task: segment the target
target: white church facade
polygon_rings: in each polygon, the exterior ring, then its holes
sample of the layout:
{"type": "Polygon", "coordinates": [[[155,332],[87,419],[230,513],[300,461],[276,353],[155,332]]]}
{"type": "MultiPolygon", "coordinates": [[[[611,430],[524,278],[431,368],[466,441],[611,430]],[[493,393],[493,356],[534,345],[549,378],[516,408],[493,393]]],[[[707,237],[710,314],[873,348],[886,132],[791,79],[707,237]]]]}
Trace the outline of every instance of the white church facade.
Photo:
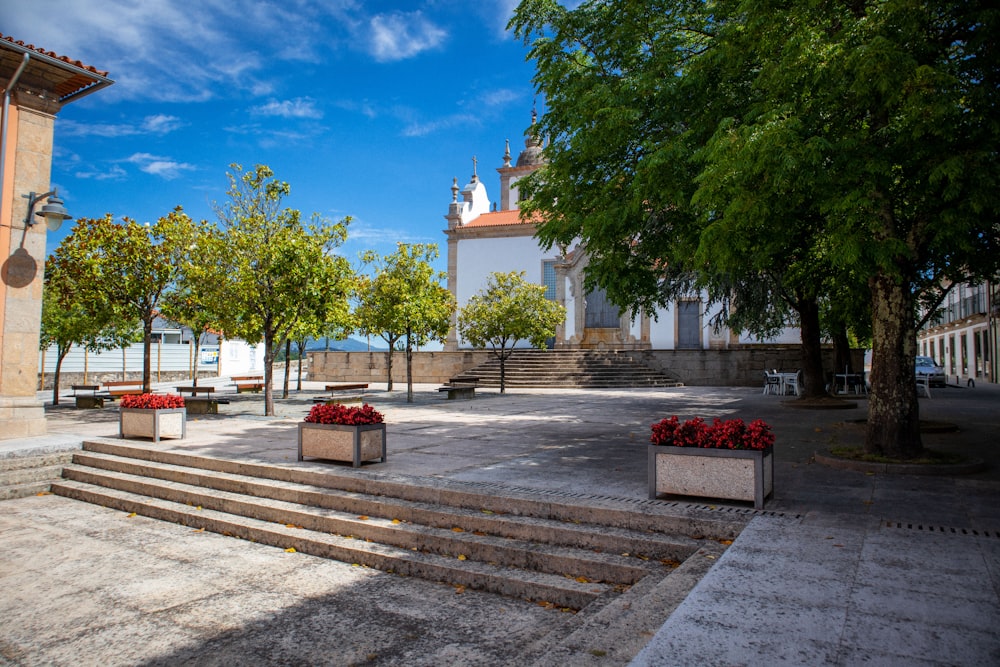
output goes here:
{"type": "MultiPolygon", "coordinates": [[[[518,181],[544,164],[541,142],[529,132],[523,150],[514,162],[507,142],[502,166],[497,169],[500,179],[500,206],[491,203],[485,184],[479,179],[475,157],[471,181],[460,189],[455,178],[452,187],[452,200],[446,216],[448,287],[460,309],[475,294],[485,287],[489,275],[494,272],[523,271],[526,280],[546,286],[548,297],[566,307],[566,320],[557,329],[552,346],[556,349],[696,350],[721,349],[763,342],[789,344],[800,343],[798,328],[789,328],[778,338],[762,341],[724,329],[717,332],[708,323],[714,313],[706,310],[704,296],[696,294],[678,301],[652,315],[621,310],[606,299],[603,290],[585,291],[584,280],[588,257],[583,243],[577,242],[564,249],[544,250],[535,237],[537,227],[534,222],[520,219],[518,181]]],[[[455,314],[444,350],[455,351],[472,347],[458,336],[455,314]]]]}

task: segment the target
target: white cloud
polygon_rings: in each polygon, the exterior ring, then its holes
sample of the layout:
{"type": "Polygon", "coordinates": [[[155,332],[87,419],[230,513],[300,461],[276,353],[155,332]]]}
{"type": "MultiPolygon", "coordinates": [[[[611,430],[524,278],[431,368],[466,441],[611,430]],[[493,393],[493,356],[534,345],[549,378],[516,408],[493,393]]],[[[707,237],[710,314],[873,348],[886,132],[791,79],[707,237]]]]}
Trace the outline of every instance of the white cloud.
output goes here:
{"type": "Polygon", "coordinates": [[[309,98],[294,98],[296,99],[280,101],[273,100],[263,105],[255,107],[251,110],[253,113],[266,116],[275,116],[287,118],[300,118],[317,119],[322,118],[323,114],[315,105],[315,101],[309,98]]]}
{"type": "Polygon", "coordinates": [[[377,61],[386,62],[407,59],[427,50],[436,48],[441,44],[447,35],[446,31],[438,27],[425,18],[420,11],[406,13],[398,12],[390,14],[380,14],[371,18],[369,23],[371,44],[369,49],[377,61]]]}
{"type": "Polygon", "coordinates": [[[127,173],[120,165],[112,165],[108,171],[97,171],[93,170],[87,171],[79,171],[75,172],[75,177],[83,179],[89,179],[101,181],[106,180],[123,180],[127,177],[127,173]]]}
{"type": "Polygon", "coordinates": [[[138,168],[143,172],[158,176],[167,180],[172,180],[179,177],[183,172],[193,170],[197,167],[187,163],[179,162],[163,157],[147,153],[135,153],[124,161],[138,165],[138,168]]]}
{"type": "Polygon", "coordinates": [[[68,136],[92,136],[114,138],[150,134],[164,135],[180,128],[183,124],[178,117],[162,114],[145,117],[139,124],[125,123],[80,123],[69,119],[57,121],[57,129],[60,134],[68,136]]]}

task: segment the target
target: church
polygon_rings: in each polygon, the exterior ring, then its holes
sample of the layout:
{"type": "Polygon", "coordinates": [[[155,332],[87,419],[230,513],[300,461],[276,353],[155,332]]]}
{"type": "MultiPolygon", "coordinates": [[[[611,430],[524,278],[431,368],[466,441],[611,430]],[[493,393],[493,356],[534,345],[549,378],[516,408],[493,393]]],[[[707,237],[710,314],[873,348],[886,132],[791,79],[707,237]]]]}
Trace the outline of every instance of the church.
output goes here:
{"type": "MultiPolygon", "coordinates": [[[[796,344],[800,342],[798,328],[788,328],[779,338],[762,341],[724,329],[717,332],[708,323],[714,313],[706,311],[703,294],[682,299],[652,315],[621,310],[607,299],[602,289],[585,290],[584,280],[588,259],[585,247],[578,241],[570,247],[544,250],[535,237],[537,224],[519,218],[519,180],[544,165],[542,142],[528,129],[521,153],[513,160],[508,139],[498,174],[500,179],[499,207],[491,202],[486,186],[479,177],[474,157],[471,181],[460,189],[456,178],[451,186],[452,198],[446,217],[448,287],[460,309],[475,294],[485,287],[489,274],[496,272],[524,271],[525,279],[546,286],[546,296],[566,307],[566,320],[557,329],[552,348],[557,349],[636,350],[707,350],[766,343],[796,344]]],[[[451,327],[444,350],[456,351],[472,347],[457,334],[457,314],[453,314],[451,327]]],[[[538,117],[532,112],[532,128],[538,117]]]]}

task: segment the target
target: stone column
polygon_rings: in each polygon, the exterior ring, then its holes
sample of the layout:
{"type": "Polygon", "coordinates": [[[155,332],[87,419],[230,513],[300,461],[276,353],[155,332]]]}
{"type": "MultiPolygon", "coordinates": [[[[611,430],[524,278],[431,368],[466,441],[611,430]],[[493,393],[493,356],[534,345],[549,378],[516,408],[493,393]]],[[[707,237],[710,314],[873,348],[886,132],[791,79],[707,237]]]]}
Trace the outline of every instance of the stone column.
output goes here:
{"type": "Polygon", "coordinates": [[[54,115],[11,103],[7,129],[7,155],[1,156],[5,161],[2,219],[0,223],[0,257],[4,258],[0,272],[0,438],[24,437],[44,434],[46,430],[43,403],[36,398],[39,364],[39,342],[44,263],[46,252],[46,224],[38,217],[39,223],[28,227],[24,222],[29,201],[21,196],[33,192],[40,194],[49,191],[54,120],[54,115]]]}

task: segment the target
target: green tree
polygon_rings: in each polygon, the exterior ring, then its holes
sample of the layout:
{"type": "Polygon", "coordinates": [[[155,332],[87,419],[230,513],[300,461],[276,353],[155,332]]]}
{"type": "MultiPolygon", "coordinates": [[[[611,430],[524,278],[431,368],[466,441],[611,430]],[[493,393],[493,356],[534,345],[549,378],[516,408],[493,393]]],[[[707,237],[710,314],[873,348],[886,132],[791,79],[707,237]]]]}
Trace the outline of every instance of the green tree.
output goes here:
{"type": "Polygon", "coordinates": [[[64,273],[56,271],[51,260],[47,264],[43,293],[41,327],[39,345],[41,350],[47,350],[52,344],[56,346],[57,356],[53,382],[53,405],[59,405],[60,380],[62,364],[73,346],[81,346],[95,352],[125,347],[136,339],[137,327],[124,324],[115,317],[114,311],[102,302],[82,302],[76,296],[80,293],[64,273]]]}
{"type": "Polygon", "coordinates": [[[116,224],[110,214],[98,219],[80,219],[52,256],[53,268],[76,287],[74,299],[81,302],[98,304],[97,309],[110,308],[121,321],[138,321],[142,328],[143,356],[143,391],[150,391],[150,372],[152,327],[161,300],[178,275],[180,238],[177,229],[188,224],[189,217],[179,207],[152,225],[138,223],[130,218],[123,218],[123,224],[116,224]]]}
{"type": "Polygon", "coordinates": [[[392,354],[398,343],[405,342],[407,389],[407,401],[413,402],[412,373],[412,351],[433,341],[443,341],[447,334],[454,305],[450,292],[440,284],[446,274],[435,271],[430,263],[439,256],[436,244],[410,244],[398,243],[396,253],[382,257],[372,252],[365,253],[362,260],[375,269],[374,276],[361,278],[357,291],[358,305],[355,312],[360,333],[380,336],[388,343],[387,362],[387,390],[392,391],[392,354]]]}
{"type": "MultiPolygon", "coordinates": [[[[223,272],[221,259],[224,255],[225,241],[219,229],[205,221],[196,222],[187,218],[177,220],[175,231],[177,238],[178,273],[171,290],[162,296],[160,312],[169,320],[188,326],[197,337],[196,346],[200,349],[204,336],[214,329],[220,331],[222,322],[226,321],[231,304],[226,291],[226,277],[223,272]]],[[[198,380],[197,363],[192,370],[192,384],[196,386],[198,380]]]]}
{"type": "Polygon", "coordinates": [[[473,295],[459,311],[458,328],[460,336],[477,348],[489,347],[500,363],[501,373],[501,393],[505,393],[505,363],[518,341],[523,340],[538,348],[545,347],[547,339],[555,335],[557,325],[564,321],[566,312],[564,307],[546,298],[544,286],[530,283],[525,280],[524,272],[496,273],[491,273],[484,289],[473,295]]]}
{"type": "Polygon", "coordinates": [[[302,223],[299,211],[282,207],[282,200],[290,194],[290,184],[275,179],[273,171],[265,165],[257,165],[249,172],[234,163],[229,178],[228,202],[215,208],[224,232],[224,248],[219,264],[225,279],[225,293],[229,304],[221,328],[228,337],[239,337],[251,344],[264,343],[265,415],[274,415],[273,364],[280,347],[296,328],[307,322],[323,322],[328,326],[349,316],[348,300],[353,274],[346,259],[332,253],[346,238],[350,217],[333,224],[315,215],[310,223],[302,223]]]}
{"type": "Polygon", "coordinates": [[[851,302],[869,295],[873,356],[866,450],[908,458],[922,450],[913,373],[919,305],[929,312],[950,284],[979,279],[996,271],[1000,198],[996,112],[998,99],[997,14],[984,2],[913,3],[908,1],[807,3],[727,1],[711,3],[615,1],[587,2],[569,12],[551,0],[525,0],[516,11],[513,26],[530,44],[539,68],[536,83],[550,106],[538,130],[551,138],[548,166],[525,184],[533,206],[545,215],[542,238],[584,238],[597,276],[615,300],[652,306],[684,280],[731,287],[739,298],[734,309],[757,319],[782,302],[766,292],[780,290],[800,295],[810,309],[856,317],[851,302]]]}

